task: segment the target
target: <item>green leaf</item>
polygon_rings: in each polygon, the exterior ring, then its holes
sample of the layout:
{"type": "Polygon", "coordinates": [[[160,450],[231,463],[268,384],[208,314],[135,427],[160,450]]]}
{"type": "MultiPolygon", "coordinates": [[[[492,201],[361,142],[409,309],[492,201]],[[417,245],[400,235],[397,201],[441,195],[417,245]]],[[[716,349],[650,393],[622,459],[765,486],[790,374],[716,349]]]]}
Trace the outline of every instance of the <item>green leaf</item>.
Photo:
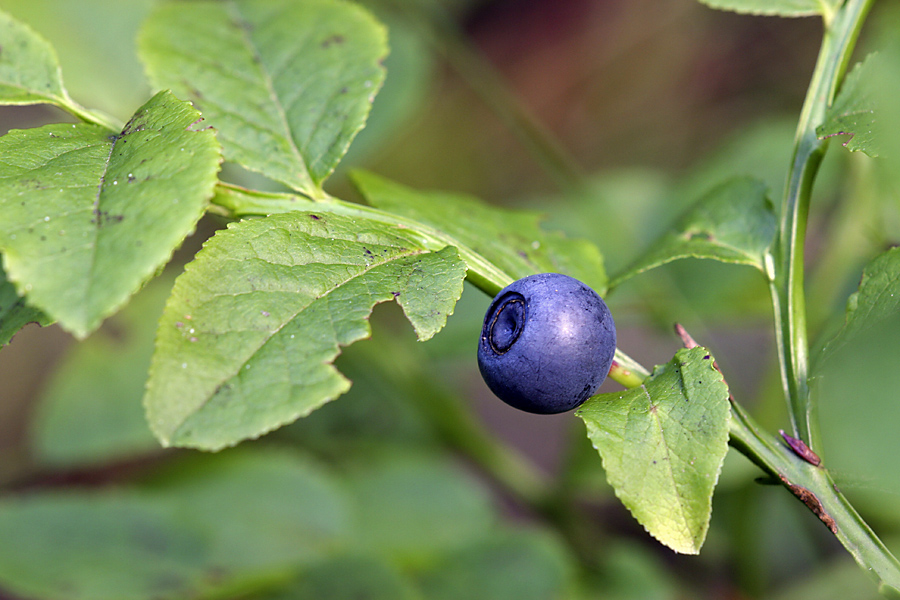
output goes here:
{"type": "Polygon", "coordinates": [[[18,295],[13,284],[7,280],[6,275],[1,265],[0,268],[0,347],[8,344],[17,331],[29,323],[37,323],[42,326],[49,325],[53,321],[38,310],[26,304],[25,299],[18,295]]]}
{"type": "Polygon", "coordinates": [[[305,415],[348,390],[350,382],[331,365],[342,347],[369,336],[368,316],[376,303],[397,300],[422,341],[441,330],[461,293],[466,269],[451,246],[437,252],[425,251],[414,232],[368,220],[324,213],[293,212],[234,223],[211,239],[179,278],[162,318],[145,401],[152,429],[164,444],[216,449],[261,435],[305,415]]]}
{"type": "Polygon", "coordinates": [[[109,492],[34,493],[23,497],[6,496],[0,504],[0,539],[14,542],[0,544],[0,588],[14,596],[50,600],[180,600],[186,598],[232,598],[287,580],[298,567],[321,561],[349,536],[349,517],[346,500],[334,480],[294,455],[270,453],[210,457],[180,477],[161,482],[152,490],[121,489],[109,492]]]}
{"type": "Polygon", "coordinates": [[[675,260],[685,258],[706,258],[728,263],[751,265],[766,274],[766,255],[775,237],[777,230],[777,218],[764,183],[756,179],[743,177],[728,180],[710,191],[687,212],[670,231],[659,238],[639,259],[613,280],[610,287],[615,287],[629,278],[675,260]]]}
{"type": "Polygon", "coordinates": [[[523,529],[518,531],[500,533],[470,545],[450,555],[421,577],[424,597],[433,600],[541,600],[572,597],[572,577],[571,560],[556,540],[540,531],[523,529]]]}
{"type": "Polygon", "coordinates": [[[386,31],[370,14],[356,4],[327,0],[255,2],[251,0],[229,0],[221,2],[171,2],[160,5],[146,22],[139,40],[140,52],[152,82],[160,88],[171,88],[178,96],[192,100],[217,129],[227,158],[313,197],[322,197],[321,185],[342,158],[356,133],[364,126],[372,102],[386,74],[381,62],[387,54],[386,31]]]}
{"type": "Polygon", "coordinates": [[[82,343],[73,345],[45,384],[35,413],[30,440],[34,458],[42,464],[67,467],[88,465],[119,460],[159,449],[158,444],[148,427],[141,402],[151,358],[157,322],[172,286],[174,277],[154,280],[131,301],[128,306],[82,343]]]}
{"type": "Polygon", "coordinates": [[[846,344],[861,334],[889,318],[894,317],[900,310],[900,247],[894,247],[874,259],[865,267],[858,289],[848,299],[844,325],[821,349],[813,367],[813,373],[846,344]]]}
{"type": "Polygon", "coordinates": [[[56,54],[51,45],[30,28],[14,19],[4,12],[0,11],[0,39],[2,43],[0,50],[0,105],[22,105],[42,103],[65,104],[68,98],[64,88],[56,54]]]}
{"type": "Polygon", "coordinates": [[[411,583],[396,570],[381,560],[373,557],[348,555],[336,557],[306,569],[294,584],[276,593],[264,596],[262,600],[422,600],[411,583]]]}
{"type": "Polygon", "coordinates": [[[19,20],[30,25],[55,48],[60,67],[65,75],[65,88],[70,96],[78,98],[87,105],[117,115],[123,124],[130,117],[133,110],[147,99],[150,89],[133,47],[139,25],[155,2],[151,0],[130,0],[126,3],[115,0],[81,0],[77,3],[58,0],[4,0],[2,7],[19,20]]]}
{"type": "Polygon", "coordinates": [[[211,130],[199,127],[199,113],[167,92],[160,92],[139,110],[118,136],[101,127],[87,124],[56,124],[28,130],[15,130],[0,139],[0,209],[4,217],[0,224],[0,244],[8,277],[31,302],[78,337],[84,337],[118,308],[169,259],[173,251],[194,228],[212,195],[220,160],[219,147],[211,130]]]}
{"type": "Polygon", "coordinates": [[[593,396],[575,413],[584,420],[592,443],[601,455],[608,480],[619,498],[649,533],[676,552],[697,554],[704,541],[710,520],[712,495],[727,451],[729,411],[728,389],[707,350],[701,347],[679,351],[669,363],[657,367],[643,386],[624,391],[593,396]]]}
{"type": "Polygon", "coordinates": [[[474,198],[459,194],[417,191],[368,172],[355,172],[352,177],[355,184],[368,202],[379,209],[408,218],[459,248],[461,257],[466,261],[471,275],[482,277],[499,289],[519,278],[540,272],[557,272],[567,274],[581,280],[602,295],[606,290],[607,280],[602,257],[596,246],[584,240],[567,238],[558,232],[546,232],[540,228],[541,215],[535,212],[503,209],[490,206],[474,198]]]}
{"type": "Polygon", "coordinates": [[[406,568],[414,568],[433,563],[443,553],[454,551],[487,535],[496,519],[490,497],[485,489],[456,466],[421,453],[417,455],[389,454],[374,461],[369,460],[349,473],[345,484],[356,502],[357,526],[356,543],[378,556],[387,557],[406,568]]]}
{"type": "Polygon", "coordinates": [[[700,0],[700,2],[716,9],[748,14],[793,17],[830,14],[834,12],[841,3],[841,0],[700,0]]]}
{"type": "Polygon", "coordinates": [[[839,94],[826,113],[823,124],[816,129],[817,137],[826,138],[837,136],[847,136],[841,144],[850,151],[861,151],[870,156],[877,157],[882,154],[879,131],[876,94],[872,84],[880,78],[878,74],[879,68],[883,68],[877,55],[870,55],[863,61],[857,64],[845,78],[839,94]]]}

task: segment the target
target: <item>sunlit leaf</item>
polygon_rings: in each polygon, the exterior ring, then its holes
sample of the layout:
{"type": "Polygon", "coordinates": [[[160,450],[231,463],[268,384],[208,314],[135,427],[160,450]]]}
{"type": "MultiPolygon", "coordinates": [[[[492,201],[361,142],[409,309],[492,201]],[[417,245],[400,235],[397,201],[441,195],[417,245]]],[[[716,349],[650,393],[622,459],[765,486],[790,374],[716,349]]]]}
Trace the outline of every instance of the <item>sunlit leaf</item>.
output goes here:
{"type": "Polygon", "coordinates": [[[199,123],[199,114],[187,104],[162,91],[141,108],[118,136],[101,127],[87,124],[56,124],[28,130],[15,130],[0,139],[0,212],[0,244],[8,277],[31,303],[79,337],[84,337],[123,303],[170,258],[171,254],[196,225],[213,190],[220,161],[219,147],[211,130],[199,123]]]}
{"type": "Polygon", "coordinates": [[[618,497],[651,535],[677,552],[696,554],[704,542],[710,521],[712,495],[727,451],[729,411],[728,390],[706,349],[697,347],[679,351],[669,363],[657,367],[644,385],[626,391],[602,394],[591,398],[575,412],[585,421],[590,439],[602,457],[608,480],[618,497]]]}
{"type": "Polygon", "coordinates": [[[380,62],[387,56],[386,30],[368,12],[353,3],[328,0],[254,2],[248,0],[161,3],[144,25],[140,38],[140,53],[153,83],[160,88],[171,88],[177,96],[190,100],[218,130],[227,158],[313,197],[321,196],[321,185],[342,158],[356,133],[364,126],[372,102],[386,74],[380,62]]]}

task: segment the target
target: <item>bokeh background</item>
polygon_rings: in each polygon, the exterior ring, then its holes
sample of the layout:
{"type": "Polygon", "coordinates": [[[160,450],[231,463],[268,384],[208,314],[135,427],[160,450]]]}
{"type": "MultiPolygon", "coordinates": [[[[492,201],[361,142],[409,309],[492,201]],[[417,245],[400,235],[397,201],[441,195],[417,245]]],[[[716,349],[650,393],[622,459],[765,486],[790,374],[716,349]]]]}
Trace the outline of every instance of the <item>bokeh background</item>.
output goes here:
{"type": "MultiPolygon", "coordinates": [[[[345,173],[363,167],[413,187],[470,193],[490,203],[546,212],[548,227],[593,240],[603,251],[610,274],[623,268],[705,190],[732,174],[752,174],[767,181],[778,206],[796,121],[820,42],[822,24],[815,18],[777,19],[713,11],[693,0],[463,0],[423,2],[372,0],[366,3],[390,28],[392,50],[385,87],[377,98],[370,122],[327,187],[336,196],[356,198],[345,173]]],[[[583,523],[606,556],[596,598],[875,598],[874,587],[815,518],[783,489],[756,484],[757,471],[742,457],[730,454],[716,494],[710,536],[700,557],[678,557],[649,538],[621,507],[604,482],[601,465],[573,415],[540,417],[516,412],[492,398],[476,372],[473,355],[487,296],[468,287],[447,328],[428,344],[418,344],[394,306],[376,308],[373,339],[349,348],[337,363],[356,383],[351,393],[297,424],[253,444],[298,446],[328,464],[361,464],[387,440],[405,452],[447,455],[485,491],[503,520],[514,527],[540,524],[541,519],[482,473],[428,415],[423,398],[446,397],[549,477],[563,477],[589,521],[583,523]]],[[[131,485],[186,454],[160,450],[142,422],[141,397],[157,318],[178,269],[223,222],[208,216],[178,253],[169,269],[87,341],[79,344],[56,327],[27,326],[0,354],[0,483],[9,497],[49,490],[131,485]]],[[[608,299],[619,325],[619,346],[646,366],[668,361],[679,346],[671,325],[681,321],[701,343],[712,348],[736,396],[770,431],[788,427],[778,379],[767,288],[753,269],[689,260],[670,265],[628,281],[608,299]]],[[[900,526],[900,421],[899,321],[869,334],[815,374],[825,436],[825,457],[844,490],[896,550],[900,526]]],[[[79,102],[125,119],[151,94],[134,51],[136,31],[153,3],[149,0],[0,0],[0,6],[44,35],[57,48],[67,88],[79,102]]],[[[816,187],[809,239],[811,328],[822,335],[837,325],[867,257],[898,241],[897,200],[867,186],[870,159],[845,152],[834,142],[816,187]]],[[[62,113],[39,106],[0,110],[0,131],[67,119],[62,113]]],[[[877,6],[862,40],[860,56],[888,31],[889,7],[877,6]]],[[[273,184],[228,166],[222,176],[260,188],[273,184]]]]}

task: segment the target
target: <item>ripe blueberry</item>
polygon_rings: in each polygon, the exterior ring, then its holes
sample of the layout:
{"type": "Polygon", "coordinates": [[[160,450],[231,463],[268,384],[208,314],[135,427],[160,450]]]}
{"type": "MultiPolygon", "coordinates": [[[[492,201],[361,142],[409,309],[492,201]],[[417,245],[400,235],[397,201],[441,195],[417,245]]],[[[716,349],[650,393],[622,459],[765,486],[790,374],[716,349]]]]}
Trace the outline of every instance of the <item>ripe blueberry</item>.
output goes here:
{"type": "Polygon", "coordinates": [[[491,303],[484,320],[478,352],[478,365],[484,380],[495,395],[511,406],[531,413],[550,414],[568,411],[580,405],[598,389],[610,370],[616,346],[615,326],[608,308],[598,294],[585,284],[569,276],[553,273],[544,273],[523,278],[504,288],[491,303]]]}

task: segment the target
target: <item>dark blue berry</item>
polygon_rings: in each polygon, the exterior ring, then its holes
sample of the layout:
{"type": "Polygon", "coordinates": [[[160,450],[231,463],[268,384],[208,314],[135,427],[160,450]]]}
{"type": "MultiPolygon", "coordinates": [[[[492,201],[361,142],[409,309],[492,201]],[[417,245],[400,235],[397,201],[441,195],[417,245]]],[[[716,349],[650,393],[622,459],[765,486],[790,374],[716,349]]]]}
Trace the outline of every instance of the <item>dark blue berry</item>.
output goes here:
{"type": "Polygon", "coordinates": [[[485,316],[478,352],[478,365],[485,382],[498,397],[511,406],[532,413],[548,414],[564,412],[575,408],[595,393],[608,374],[616,347],[616,335],[614,322],[606,304],[590,287],[569,276],[553,273],[544,273],[523,278],[506,287],[495,297],[485,316]]]}

